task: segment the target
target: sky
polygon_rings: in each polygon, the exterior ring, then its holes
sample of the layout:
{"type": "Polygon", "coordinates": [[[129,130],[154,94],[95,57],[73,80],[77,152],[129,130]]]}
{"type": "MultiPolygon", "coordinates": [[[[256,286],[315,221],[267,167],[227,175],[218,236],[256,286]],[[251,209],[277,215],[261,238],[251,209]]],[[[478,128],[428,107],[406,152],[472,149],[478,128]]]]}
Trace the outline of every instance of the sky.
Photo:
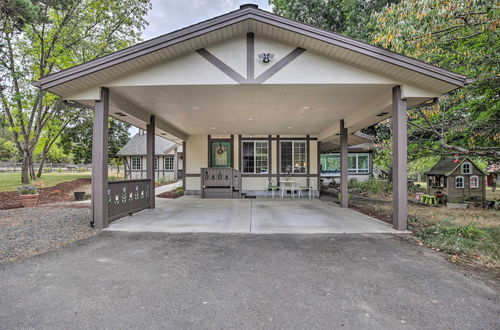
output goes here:
{"type": "MultiPolygon", "coordinates": [[[[238,9],[241,4],[249,3],[253,3],[258,5],[260,9],[272,11],[268,0],[151,0],[152,8],[148,14],[146,20],[150,23],[143,32],[143,40],[147,40],[188,26],[214,17],[238,9]]],[[[129,130],[129,134],[132,136],[139,132],[137,128],[132,126],[129,130]]]]}
{"type": "Polygon", "coordinates": [[[146,40],[168,33],[216,16],[238,9],[241,4],[249,3],[253,3],[258,5],[260,9],[272,11],[268,0],[176,0],[151,0],[152,7],[146,19],[150,23],[143,32],[143,39],[146,40]]]}

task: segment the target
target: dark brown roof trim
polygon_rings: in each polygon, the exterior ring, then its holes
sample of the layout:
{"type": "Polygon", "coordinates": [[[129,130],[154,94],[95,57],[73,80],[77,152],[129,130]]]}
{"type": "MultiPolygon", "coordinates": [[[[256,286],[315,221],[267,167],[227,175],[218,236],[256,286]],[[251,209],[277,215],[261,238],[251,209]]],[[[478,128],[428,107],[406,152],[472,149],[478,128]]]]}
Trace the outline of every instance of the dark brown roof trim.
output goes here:
{"type": "Polygon", "coordinates": [[[278,27],[338,46],[388,63],[399,66],[424,75],[458,86],[463,86],[470,81],[464,76],[415,59],[325,30],[286,18],[252,7],[245,7],[240,9],[164,35],[144,42],[103,57],[63,70],[40,79],[38,86],[43,89],[47,89],[78,78],[147,54],[202,35],[246,20],[253,20],[278,27]]]}

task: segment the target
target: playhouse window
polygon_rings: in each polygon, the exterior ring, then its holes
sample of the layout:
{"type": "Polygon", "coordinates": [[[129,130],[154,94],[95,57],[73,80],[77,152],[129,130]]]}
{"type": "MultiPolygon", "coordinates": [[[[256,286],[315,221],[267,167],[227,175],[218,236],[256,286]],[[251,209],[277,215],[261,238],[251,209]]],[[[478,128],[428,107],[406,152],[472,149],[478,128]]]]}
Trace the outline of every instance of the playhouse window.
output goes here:
{"type": "Polygon", "coordinates": [[[479,177],[477,176],[471,176],[470,179],[470,187],[473,188],[479,188],[479,177]]]}
{"type": "Polygon", "coordinates": [[[467,162],[466,162],[462,164],[462,174],[471,174],[472,172],[471,163],[467,162]]]}
{"type": "Polygon", "coordinates": [[[455,179],[455,187],[458,188],[464,188],[464,177],[462,176],[457,176],[455,179]]]}

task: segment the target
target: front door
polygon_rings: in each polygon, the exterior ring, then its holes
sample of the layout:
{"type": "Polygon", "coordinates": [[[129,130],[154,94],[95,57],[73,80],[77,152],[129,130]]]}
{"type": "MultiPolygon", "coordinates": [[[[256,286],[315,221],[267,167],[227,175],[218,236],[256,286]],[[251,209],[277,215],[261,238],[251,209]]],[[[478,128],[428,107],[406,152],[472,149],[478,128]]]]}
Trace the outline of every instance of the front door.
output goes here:
{"type": "Polygon", "coordinates": [[[228,168],[231,167],[231,158],[232,156],[231,143],[227,141],[217,140],[212,140],[210,143],[210,167],[228,168]]]}

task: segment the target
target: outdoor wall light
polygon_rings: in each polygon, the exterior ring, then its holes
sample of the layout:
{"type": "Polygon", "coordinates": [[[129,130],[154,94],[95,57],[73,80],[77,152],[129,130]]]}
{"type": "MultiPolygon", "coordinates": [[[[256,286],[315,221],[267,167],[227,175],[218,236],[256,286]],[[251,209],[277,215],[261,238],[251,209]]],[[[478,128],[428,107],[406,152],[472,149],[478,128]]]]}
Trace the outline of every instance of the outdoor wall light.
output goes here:
{"type": "Polygon", "coordinates": [[[269,63],[270,61],[270,60],[274,58],[274,54],[270,53],[262,53],[258,54],[259,59],[264,63],[269,63]]]}

